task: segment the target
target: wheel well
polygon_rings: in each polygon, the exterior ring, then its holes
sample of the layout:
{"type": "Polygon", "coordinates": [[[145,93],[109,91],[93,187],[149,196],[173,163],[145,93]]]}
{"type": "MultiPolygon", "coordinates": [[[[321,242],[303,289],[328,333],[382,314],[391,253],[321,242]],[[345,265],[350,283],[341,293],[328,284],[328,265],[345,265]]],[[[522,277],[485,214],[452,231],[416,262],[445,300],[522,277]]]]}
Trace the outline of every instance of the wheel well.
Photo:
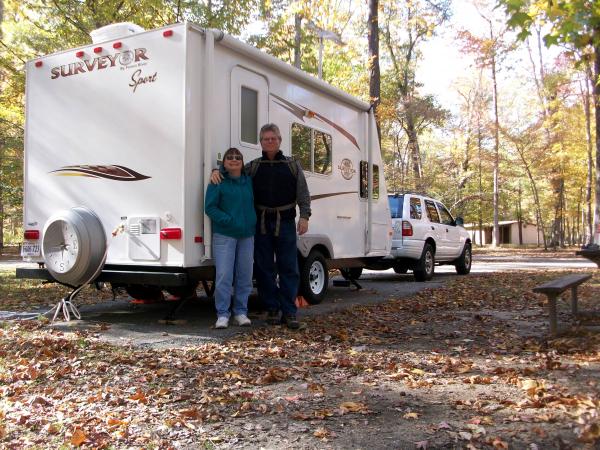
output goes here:
{"type": "MultiPolygon", "coordinates": [[[[308,253],[309,255],[313,250],[317,250],[321,252],[322,254],[326,259],[330,259],[331,255],[330,257],[329,251],[326,246],[325,246],[321,244],[318,244],[313,247],[312,247],[308,253]]],[[[303,258],[302,254],[298,251],[298,257],[303,258]]]]}
{"type": "Polygon", "coordinates": [[[436,251],[436,246],[435,242],[433,238],[427,238],[425,242],[431,245],[435,254],[436,251]]]}

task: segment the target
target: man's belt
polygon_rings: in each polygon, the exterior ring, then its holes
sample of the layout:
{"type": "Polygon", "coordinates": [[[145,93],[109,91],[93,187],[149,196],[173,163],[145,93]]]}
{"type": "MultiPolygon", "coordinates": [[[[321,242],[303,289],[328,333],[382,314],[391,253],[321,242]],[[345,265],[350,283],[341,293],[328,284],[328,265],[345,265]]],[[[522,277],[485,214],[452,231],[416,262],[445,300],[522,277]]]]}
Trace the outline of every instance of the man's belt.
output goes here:
{"type": "Polygon", "coordinates": [[[256,209],[261,210],[261,234],[266,234],[265,215],[268,213],[276,213],[276,219],[275,236],[277,237],[279,236],[281,216],[280,213],[282,211],[288,210],[296,207],[296,202],[285,205],[276,207],[268,207],[261,205],[256,205],[256,209]]]}

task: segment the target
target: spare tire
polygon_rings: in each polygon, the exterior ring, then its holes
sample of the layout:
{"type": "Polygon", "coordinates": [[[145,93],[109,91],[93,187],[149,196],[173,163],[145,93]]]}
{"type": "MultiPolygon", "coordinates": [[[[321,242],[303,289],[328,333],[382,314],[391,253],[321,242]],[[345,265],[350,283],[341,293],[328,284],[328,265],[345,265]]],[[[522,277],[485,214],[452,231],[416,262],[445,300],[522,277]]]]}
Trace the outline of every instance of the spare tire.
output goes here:
{"type": "Polygon", "coordinates": [[[56,281],[72,286],[77,286],[92,281],[92,277],[99,274],[104,264],[106,256],[107,240],[101,221],[94,212],[84,207],[76,207],[69,210],[62,211],[49,218],[44,227],[42,242],[42,252],[46,268],[56,281]]]}

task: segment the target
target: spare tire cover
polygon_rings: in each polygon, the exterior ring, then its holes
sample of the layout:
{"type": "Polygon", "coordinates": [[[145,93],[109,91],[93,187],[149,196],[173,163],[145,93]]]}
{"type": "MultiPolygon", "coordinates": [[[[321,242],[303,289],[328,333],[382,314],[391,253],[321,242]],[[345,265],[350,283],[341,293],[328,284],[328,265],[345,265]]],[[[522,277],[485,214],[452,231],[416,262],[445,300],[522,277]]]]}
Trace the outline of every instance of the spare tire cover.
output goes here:
{"type": "Polygon", "coordinates": [[[49,218],[44,227],[42,245],[42,252],[46,267],[52,276],[59,282],[73,286],[77,286],[90,281],[92,276],[103,266],[106,256],[107,241],[103,226],[97,215],[89,209],[84,207],[76,207],[58,213],[49,218]]]}

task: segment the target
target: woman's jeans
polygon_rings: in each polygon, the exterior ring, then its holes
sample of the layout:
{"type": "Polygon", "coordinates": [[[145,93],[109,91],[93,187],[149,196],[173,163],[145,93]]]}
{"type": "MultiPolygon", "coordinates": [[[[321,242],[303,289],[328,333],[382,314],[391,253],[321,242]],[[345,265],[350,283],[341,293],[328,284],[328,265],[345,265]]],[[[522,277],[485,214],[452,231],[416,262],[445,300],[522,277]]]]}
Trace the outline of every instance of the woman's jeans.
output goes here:
{"type": "Polygon", "coordinates": [[[218,317],[230,317],[230,308],[233,289],[233,315],[247,315],[247,302],[252,289],[253,256],[254,242],[254,237],[240,238],[229,237],[218,233],[213,233],[213,253],[215,260],[216,270],[215,293],[215,304],[218,317]]]}

